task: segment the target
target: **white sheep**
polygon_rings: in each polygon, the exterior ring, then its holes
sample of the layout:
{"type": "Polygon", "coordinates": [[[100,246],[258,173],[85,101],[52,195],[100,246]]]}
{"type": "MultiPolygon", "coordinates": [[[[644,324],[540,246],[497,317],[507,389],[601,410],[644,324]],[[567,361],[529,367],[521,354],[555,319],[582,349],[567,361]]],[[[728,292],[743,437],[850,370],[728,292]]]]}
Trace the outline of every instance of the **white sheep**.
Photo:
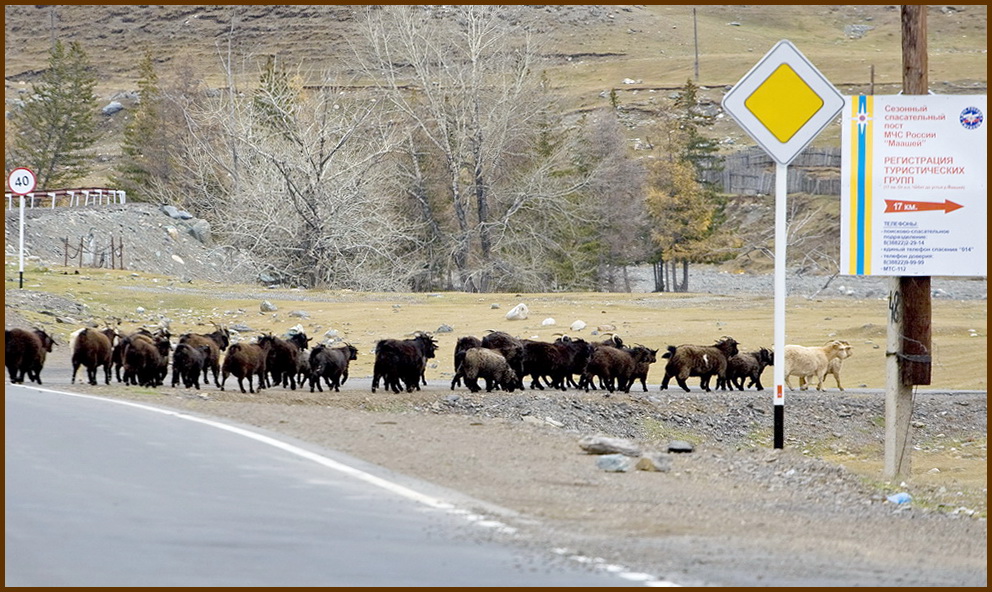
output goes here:
{"type": "MultiPolygon", "coordinates": [[[[835,379],[837,386],[840,391],[845,391],[840,380],[840,372],[843,359],[853,354],[849,346],[847,350],[847,355],[842,357],[837,357],[830,360],[828,366],[824,379],[829,375],[833,375],[835,379]]],[[[800,387],[803,391],[806,389],[809,377],[800,376],[800,387]]],[[[846,340],[841,342],[847,344],[846,340]]]]}
{"type": "MultiPolygon", "coordinates": [[[[811,347],[796,345],[785,345],[785,362],[784,371],[786,384],[791,391],[793,388],[789,381],[789,376],[798,376],[800,380],[800,388],[805,391],[808,386],[807,381],[815,376],[817,380],[817,391],[823,391],[823,379],[830,370],[831,361],[844,359],[851,355],[851,347],[846,341],[834,340],[823,346],[815,346],[811,347]]],[[[839,387],[839,366],[835,376],[838,380],[839,387]]]]}

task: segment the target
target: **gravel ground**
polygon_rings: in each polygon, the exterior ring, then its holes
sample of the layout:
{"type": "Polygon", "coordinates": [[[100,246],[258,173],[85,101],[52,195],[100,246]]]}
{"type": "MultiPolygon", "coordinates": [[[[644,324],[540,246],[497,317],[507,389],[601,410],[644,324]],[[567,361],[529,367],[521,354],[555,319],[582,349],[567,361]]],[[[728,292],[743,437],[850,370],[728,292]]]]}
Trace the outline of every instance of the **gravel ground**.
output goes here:
{"type": "MultiPolygon", "coordinates": [[[[984,509],[946,487],[905,486],[866,478],[854,470],[868,448],[877,457],[884,434],[877,419],[885,413],[882,394],[854,391],[790,395],[783,450],[771,447],[771,399],[764,393],[638,392],[606,398],[600,393],[470,393],[435,384],[413,393],[370,393],[367,379],[351,378],[340,393],[310,393],[306,390],[267,389],[253,396],[206,386],[200,391],[163,388],[152,394],[111,386],[65,385],[72,390],[141,401],[214,417],[336,450],[396,472],[471,497],[467,509],[506,528],[478,534],[530,547],[536,552],[555,552],[650,575],[648,583],[689,585],[984,586],[987,580],[987,522],[984,509]],[[660,460],[662,471],[604,469],[598,463],[608,457],[587,453],[581,443],[589,436],[616,439],[660,460]],[[668,453],[668,444],[681,439],[693,445],[691,453],[668,453]],[[901,491],[911,492],[914,501],[902,506],[885,497],[901,491]]],[[[915,463],[930,462],[929,449],[954,445],[960,457],[985,464],[987,403],[984,393],[919,393],[915,405],[915,463]]],[[[57,381],[69,373],[53,370],[57,381]]]]}

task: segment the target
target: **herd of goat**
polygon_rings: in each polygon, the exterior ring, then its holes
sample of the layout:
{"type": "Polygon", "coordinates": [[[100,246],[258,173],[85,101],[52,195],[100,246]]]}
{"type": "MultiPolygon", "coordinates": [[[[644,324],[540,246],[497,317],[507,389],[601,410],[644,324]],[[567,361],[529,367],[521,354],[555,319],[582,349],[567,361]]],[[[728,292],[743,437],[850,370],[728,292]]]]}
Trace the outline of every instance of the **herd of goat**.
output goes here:
{"type": "MultiPolygon", "coordinates": [[[[156,387],[167,382],[171,358],[171,385],[200,389],[200,380],[224,390],[228,377],[236,377],[241,393],[279,386],[293,390],[306,385],[323,392],[322,384],[337,392],[347,379],[350,361],[357,359],[359,349],[345,342],[310,346],[311,338],[297,331],[283,339],[270,334],[232,344],[227,327],[218,326],[209,334],[184,333],[174,346],[168,331],[140,329],[124,336],[114,329],[83,328],[71,333],[70,344],[73,384],[80,366],[85,368],[89,384],[98,385],[98,370],[103,367],[105,385],[114,377],[124,384],[156,387]]],[[[646,392],[648,368],[658,361],[658,350],[641,345],[628,346],[617,335],[596,343],[563,335],[553,342],[517,338],[501,331],[491,331],[481,338],[470,336],[458,338],[454,348],[452,390],[463,383],[473,393],[482,389],[510,391],[524,389],[528,379],[530,389],[604,389],[607,396],[614,392],[628,393],[638,381],[646,392]]],[[[715,378],[714,389],[731,390],[762,389],[761,373],[774,362],[773,351],[767,348],[739,353],[737,340],[724,336],[712,345],[669,345],[661,357],[666,363],[660,390],[666,390],[672,379],[688,393],[688,378],[699,377],[701,390],[711,391],[710,380],[715,378]]],[[[376,343],[371,391],[376,392],[381,382],[385,390],[412,392],[427,384],[425,372],[429,359],[434,358],[439,344],[431,334],[419,332],[409,339],[382,339],[376,343]]],[[[791,391],[790,376],[797,376],[801,390],[816,381],[816,390],[823,390],[826,375],[833,375],[840,390],[840,363],[852,353],[847,341],[833,340],[821,347],[785,346],[785,382],[791,391]]],[[[11,383],[22,383],[26,377],[39,384],[46,355],[57,342],[42,330],[6,329],[6,363],[11,383]]]]}

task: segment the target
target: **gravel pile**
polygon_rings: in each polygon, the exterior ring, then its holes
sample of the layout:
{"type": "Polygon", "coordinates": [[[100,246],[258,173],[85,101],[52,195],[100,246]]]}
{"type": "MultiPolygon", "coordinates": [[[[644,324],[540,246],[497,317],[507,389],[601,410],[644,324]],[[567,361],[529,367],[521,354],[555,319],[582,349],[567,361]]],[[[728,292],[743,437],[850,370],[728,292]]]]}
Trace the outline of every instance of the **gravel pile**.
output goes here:
{"type": "MultiPolygon", "coordinates": [[[[786,272],[786,290],[789,297],[821,298],[884,299],[888,297],[890,278],[879,276],[839,276],[800,275],[786,272]]],[[[713,265],[694,265],[690,268],[689,283],[689,292],[720,295],[742,293],[770,295],[774,295],[774,276],[770,274],[740,274],[723,271],[713,265]]],[[[932,277],[931,282],[932,298],[955,300],[987,300],[987,277],[932,277]]],[[[654,288],[652,271],[648,266],[632,268],[633,292],[651,292],[654,288]]]]}

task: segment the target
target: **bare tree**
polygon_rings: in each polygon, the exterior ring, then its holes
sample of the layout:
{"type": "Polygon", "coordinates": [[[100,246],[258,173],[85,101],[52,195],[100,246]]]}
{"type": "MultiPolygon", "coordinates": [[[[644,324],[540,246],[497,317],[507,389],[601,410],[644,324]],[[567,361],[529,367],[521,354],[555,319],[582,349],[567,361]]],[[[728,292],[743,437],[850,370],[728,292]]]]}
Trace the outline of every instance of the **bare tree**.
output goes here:
{"type": "Polygon", "coordinates": [[[547,220],[575,215],[566,207],[568,183],[544,177],[539,184],[533,176],[551,172],[560,162],[544,168],[538,161],[564,157],[563,152],[540,156],[534,149],[540,123],[546,116],[552,97],[535,71],[537,54],[532,41],[516,23],[519,7],[469,5],[442,7],[418,6],[386,6],[368,11],[362,38],[368,45],[355,47],[365,72],[402,115],[404,122],[414,128],[403,157],[424,223],[433,230],[432,244],[445,249],[461,288],[470,291],[490,291],[517,282],[532,261],[517,239],[532,234],[525,224],[528,214],[540,209],[547,220]],[[417,165],[429,160],[438,163],[430,168],[417,165]]]}
{"type": "Polygon", "coordinates": [[[584,131],[581,156],[589,168],[589,180],[582,192],[588,202],[593,221],[588,235],[594,248],[590,254],[594,256],[595,282],[594,289],[602,291],[630,291],[631,287],[626,266],[648,259],[650,243],[650,223],[645,205],[646,173],[642,163],[629,157],[625,133],[614,112],[601,111],[593,114],[584,131]]]}
{"type": "Polygon", "coordinates": [[[245,93],[234,88],[192,102],[186,110],[188,130],[184,161],[188,178],[199,180],[203,206],[207,206],[218,232],[239,249],[251,254],[264,270],[282,281],[304,286],[327,286],[369,290],[404,289],[412,270],[408,226],[382,192],[390,173],[393,139],[387,113],[372,95],[324,78],[319,85],[303,86],[304,75],[282,68],[271,58],[259,70],[255,88],[245,93]]]}

